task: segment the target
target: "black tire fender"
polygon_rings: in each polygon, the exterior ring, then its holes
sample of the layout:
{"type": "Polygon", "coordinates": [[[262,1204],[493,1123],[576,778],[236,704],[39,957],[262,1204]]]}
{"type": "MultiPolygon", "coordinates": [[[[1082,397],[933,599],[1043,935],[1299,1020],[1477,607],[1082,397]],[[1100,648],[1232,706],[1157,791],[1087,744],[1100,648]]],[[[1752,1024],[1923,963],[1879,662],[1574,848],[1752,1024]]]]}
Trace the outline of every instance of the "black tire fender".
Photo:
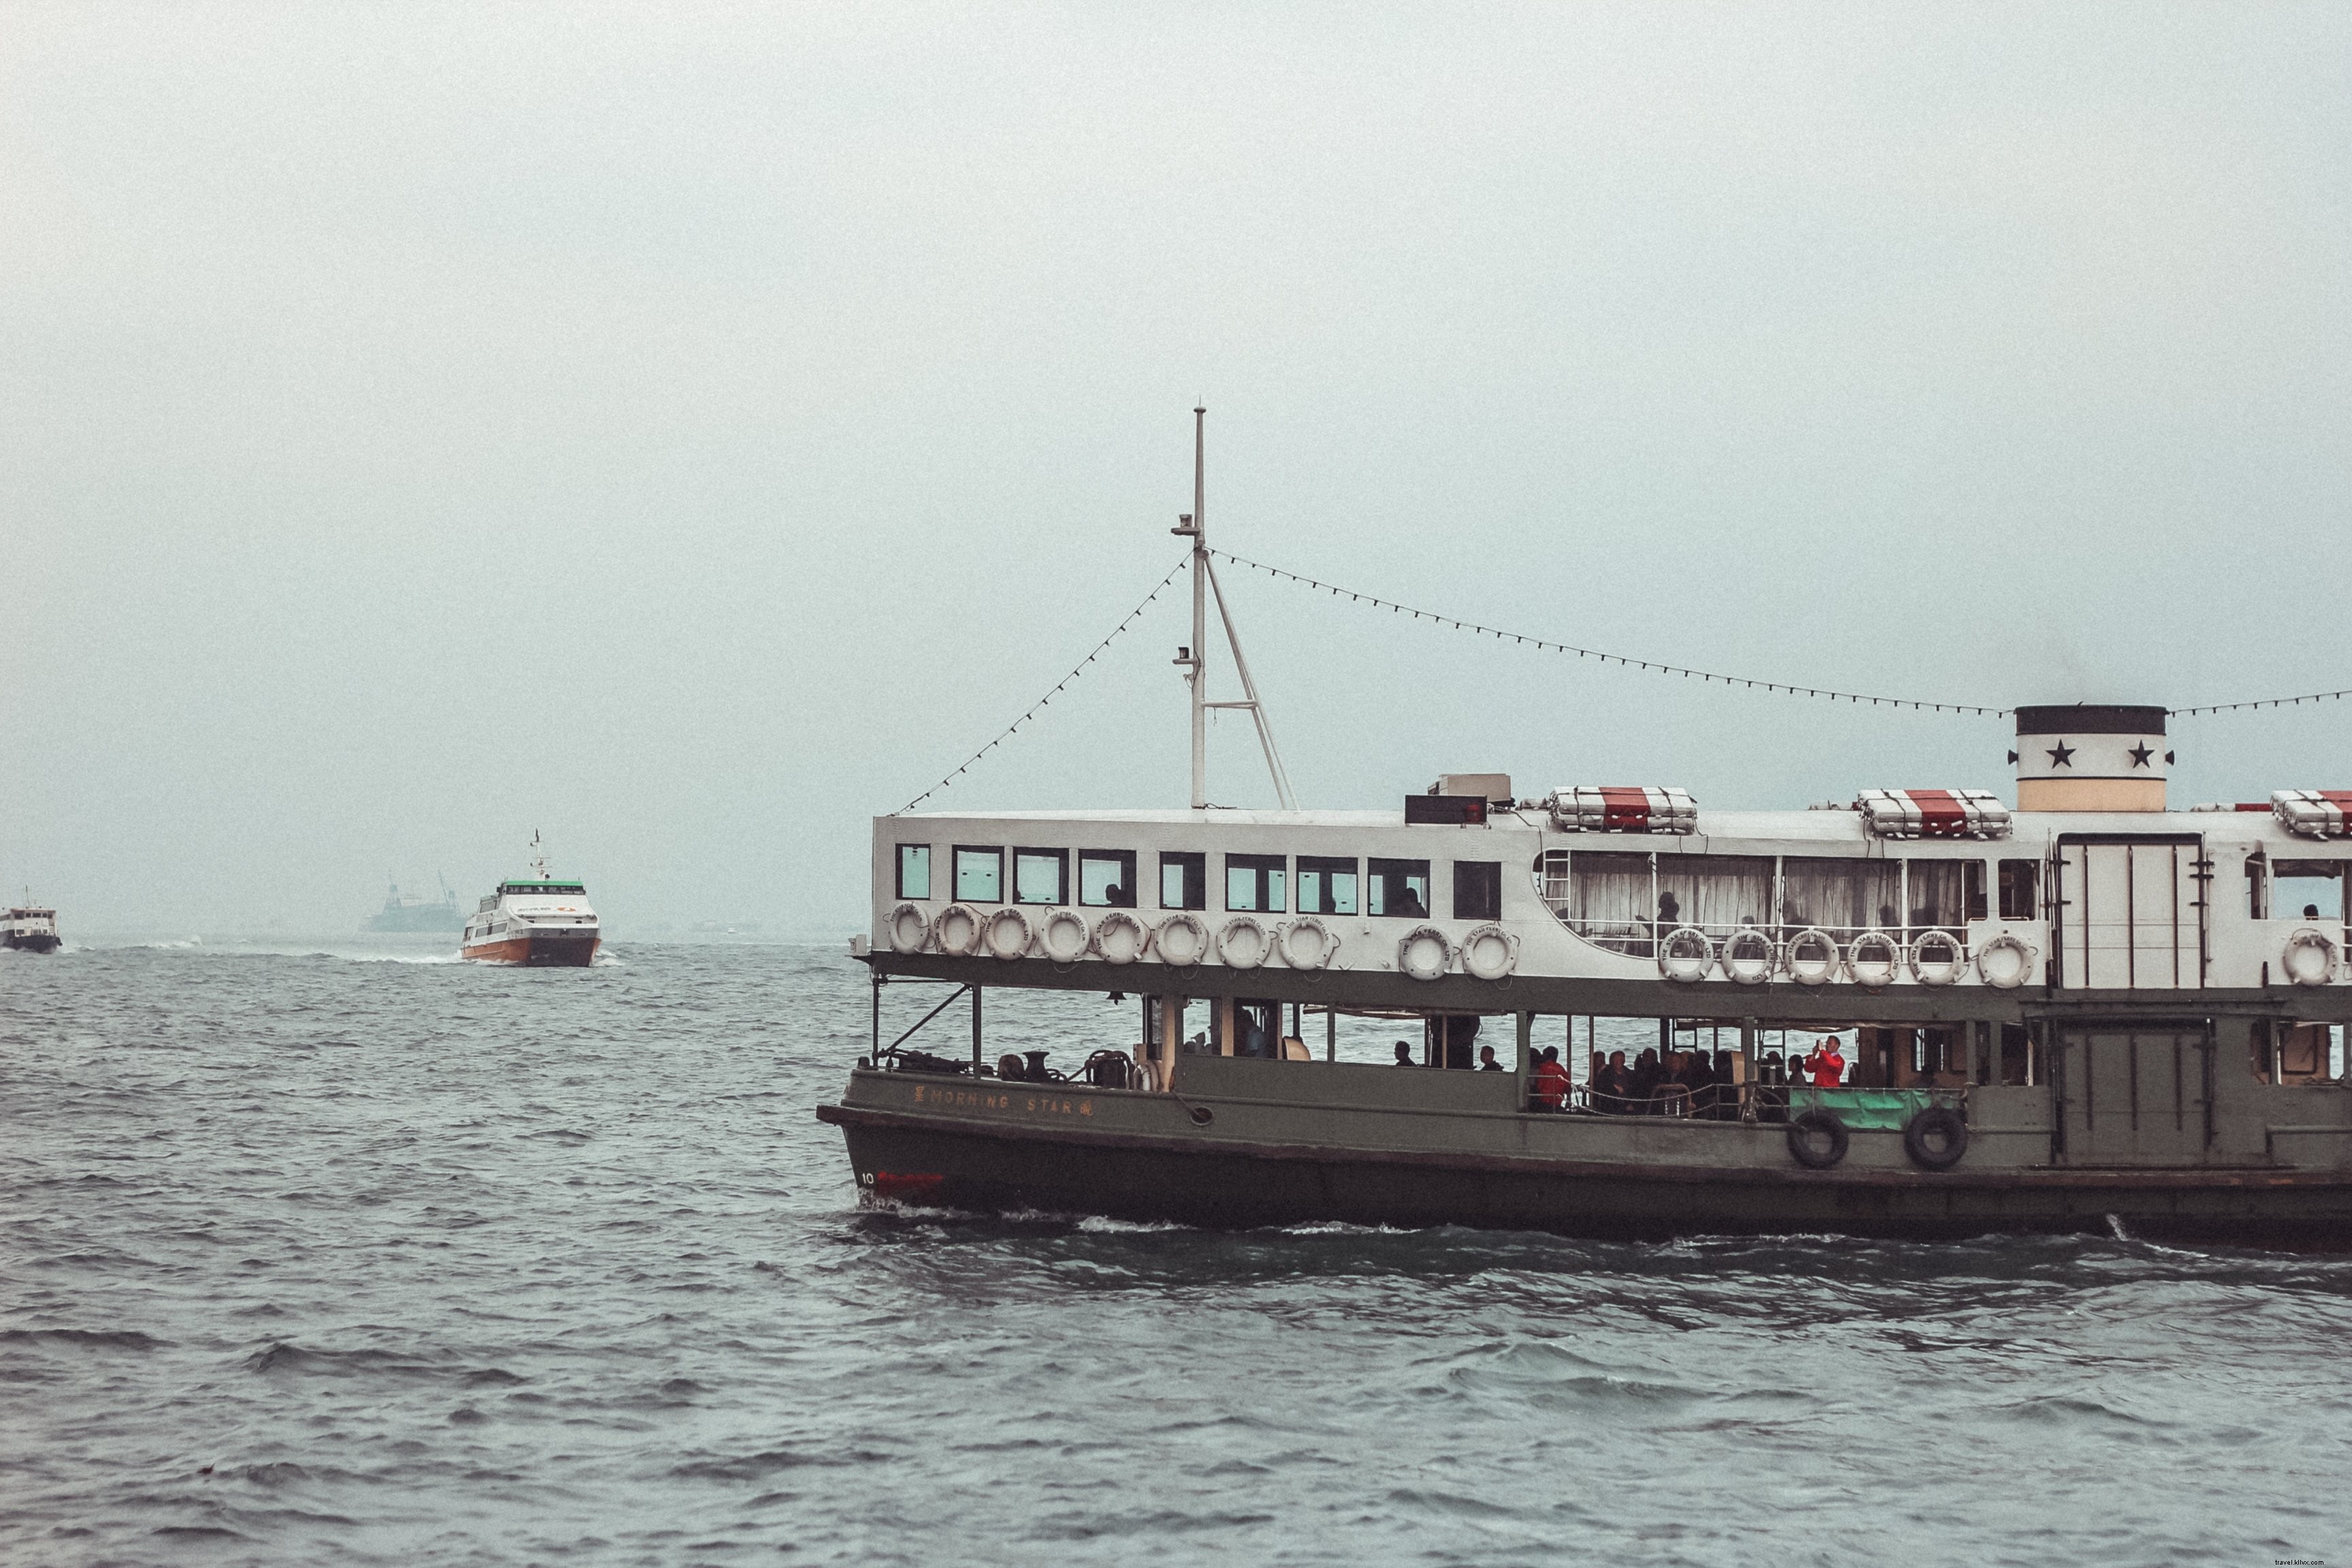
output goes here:
{"type": "Polygon", "coordinates": [[[1786,1137],[1790,1155],[1801,1164],[1814,1170],[1827,1170],[1840,1163],[1848,1153],[1851,1134],[1843,1121],[1831,1111],[1816,1109],[1800,1114],[1788,1122],[1786,1137]]]}
{"type": "Polygon", "coordinates": [[[1965,1153],[1969,1135],[1964,1119],[1949,1106],[1936,1104],[1921,1110],[1906,1124],[1903,1135],[1906,1152],[1917,1166],[1933,1171],[1948,1170],[1957,1164],[1965,1153]]]}

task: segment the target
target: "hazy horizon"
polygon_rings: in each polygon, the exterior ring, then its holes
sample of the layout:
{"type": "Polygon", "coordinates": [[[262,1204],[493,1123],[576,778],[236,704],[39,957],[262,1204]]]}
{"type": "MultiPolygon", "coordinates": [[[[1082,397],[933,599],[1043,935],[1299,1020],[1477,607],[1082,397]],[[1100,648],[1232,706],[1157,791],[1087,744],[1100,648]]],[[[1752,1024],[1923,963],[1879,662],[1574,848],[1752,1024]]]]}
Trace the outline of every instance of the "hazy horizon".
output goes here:
{"type": "MultiPolygon", "coordinates": [[[[1759,678],[1969,702],[2214,702],[2352,687],[2326,595],[2352,493],[2352,14],[2330,6],[1283,9],[0,7],[0,618],[10,657],[0,684],[0,893],[29,886],[76,931],[353,931],[394,879],[472,900],[524,864],[534,829],[621,931],[717,921],[809,938],[862,924],[869,821],[929,787],[1061,679],[1181,555],[1195,401],[1208,404],[1211,541],[1240,554],[1509,630],[1759,678]]],[[[1784,700],[1470,640],[1227,566],[1224,583],[1304,803],[1385,805],[1445,771],[1508,770],[1525,789],[1580,781],[1675,783],[1712,806],[1796,806],[1879,784],[2009,785],[2004,722],[1784,700]]],[[[1041,718],[925,809],[1182,805],[1187,788],[1181,581],[1041,718]]],[[[2352,709],[2343,704],[2176,721],[2175,804],[2352,784],[2352,709]]],[[[1215,739],[1213,796],[1269,800],[1246,721],[1229,715],[1215,739]]]]}

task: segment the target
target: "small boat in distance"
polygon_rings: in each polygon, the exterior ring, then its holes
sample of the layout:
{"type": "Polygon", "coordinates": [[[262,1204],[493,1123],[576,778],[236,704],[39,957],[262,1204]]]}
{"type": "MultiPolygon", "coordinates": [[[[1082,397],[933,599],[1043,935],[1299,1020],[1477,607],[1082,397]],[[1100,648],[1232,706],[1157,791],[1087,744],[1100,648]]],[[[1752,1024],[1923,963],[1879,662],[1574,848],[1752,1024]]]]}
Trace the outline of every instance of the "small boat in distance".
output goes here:
{"type": "Polygon", "coordinates": [[[601,927],[580,882],[552,879],[537,832],[533,835],[532,878],[502,881],[495,892],[484,898],[464,928],[460,956],[467,960],[530,966],[588,966],[600,947],[601,927]]]}
{"type": "Polygon", "coordinates": [[[26,903],[7,909],[0,917],[0,949],[45,953],[54,952],[60,944],[54,909],[31,905],[28,891],[26,903]]]}
{"type": "Polygon", "coordinates": [[[417,933],[458,931],[466,924],[455,893],[443,880],[440,899],[435,900],[416,895],[403,895],[395,881],[388,879],[389,889],[383,909],[365,922],[364,929],[370,932],[417,933]]]}

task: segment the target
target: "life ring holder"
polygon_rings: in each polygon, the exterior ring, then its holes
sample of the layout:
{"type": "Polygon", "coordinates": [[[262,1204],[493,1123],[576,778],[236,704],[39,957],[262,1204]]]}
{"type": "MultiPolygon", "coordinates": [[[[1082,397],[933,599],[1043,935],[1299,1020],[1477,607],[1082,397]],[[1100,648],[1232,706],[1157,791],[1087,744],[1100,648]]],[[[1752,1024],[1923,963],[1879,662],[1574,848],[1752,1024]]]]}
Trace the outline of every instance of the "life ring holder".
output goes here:
{"type": "Polygon", "coordinates": [[[1800,931],[1784,944],[1782,951],[1783,965],[1791,980],[1808,986],[1819,986],[1834,979],[1843,964],[1843,955],[1839,943],[1827,931],[1816,927],[1800,931]],[[1826,955],[1817,960],[1801,956],[1809,947],[1826,955]]]}
{"type": "Polygon", "coordinates": [[[1197,965],[1210,950],[1210,935],[1205,923],[1191,912],[1179,912],[1168,917],[1159,924],[1153,941],[1161,961],[1180,968],[1197,965]],[[1178,945],[1171,952],[1171,936],[1177,938],[1178,945]]]}
{"type": "Polygon", "coordinates": [[[1011,961],[1026,956],[1037,935],[1026,914],[1017,908],[1006,905],[992,911],[982,924],[981,945],[983,952],[1001,960],[1011,961]],[[1017,933],[1018,943],[1009,943],[999,934],[1007,931],[1017,933]]]}
{"type": "Polygon", "coordinates": [[[1444,932],[1433,926],[1424,924],[1409,931],[1399,941],[1397,950],[1397,969],[1416,981],[1427,982],[1439,978],[1450,970],[1457,954],[1444,932]],[[1415,953],[1428,954],[1430,942],[1435,943],[1435,961],[1433,965],[1425,955],[1417,962],[1415,953]]]}
{"type": "Polygon", "coordinates": [[[2306,926],[2294,931],[2286,939],[2282,950],[2281,973],[2297,985],[2316,986],[2328,984],[2336,976],[2339,961],[2339,953],[2336,942],[2318,929],[2306,926]],[[2318,963],[2315,968],[2306,966],[2301,956],[2307,952],[2318,954],[2318,963]]]}
{"type": "Polygon", "coordinates": [[[1059,964],[1072,964],[1083,959],[1092,948],[1093,932],[1084,916],[1069,909],[1057,909],[1048,914],[1039,925],[1036,935],[1037,944],[1046,958],[1059,964]],[[1076,935],[1074,943],[1057,941],[1057,933],[1069,932],[1073,927],[1076,935]]]}
{"type": "Polygon", "coordinates": [[[1272,952],[1272,941],[1264,926],[1251,915],[1242,914],[1229,920],[1217,933],[1215,946],[1218,958],[1229,967],[1245,970],[1259,968],[1272,952]]]}
{"type": "Polygon", "coordinates": [[[1904,963],[1904,945],[1885,931],[1873,929],[1859,932],[1846,947],[1844,957],[1847,974],[1857,984],[1873,990],[1883,988],[1899,977],[1904,963]],[[1864,955],[1866,947],[1876,947],[1884,952],[1884,959],[1866,959],[1864,955]],[[1874,975],[1864,973],[1864,964],[1884,972],[1874,975]]]}
{"type": "Polygon", "coordinates": [[[971,956],[980,952],[985,918],[979,910],[965,903],[955,902],[943,909],[932,922],[932,937],[939,952],[950,956],[971,956]],[[960,937],[955,933],[959,925],[963,929],[960,937]]]}
{"type": "Polygon", "coordinates": [[[1520,947],[1519,938],[1497,922],[1486,922],[1473,929],[1463,937],[1458,951],[1463,970],[1479,980],[1493,982],[1507,978],[1516,971],[1520,947]]]}
{"type": "Polygon", "coordinates": [[[1769,937],[1756,928],[1743,927],[1726,938],[1720,948],[1720,967],[1728,979],[1744,985],[1764,984],[1776,967],[1777,952],[1769,937]]]}
{"type": "Polygon", "coordinates": [[[902,954],[919,953],[930,942],[932,935],[932,920],[919,905],[911,901],[901,901],[893,908],[886,922],[889,945],[894,952],[902,954]]]}
{"type": "Polygon", "coordinates": [[[1150,928],[1136,916],[1125,910],[1112,910],[1097,922],[1091,941],[1094,951],[1108,963],[1119,965],[1133,963],[1146,957],[1151,946],[1152,935],[1150,928]],[[1111,942],[1115,932],[1132,932],[1132,948],[1127,952],[1115,949],[1111,942]]]}
{"type": "Polygon", "coordinates": [[[1308,913],[1276,928],[1273,945],[1286,964],[1295,970],[1310,971],[1327,968],[1336,955],[1341,941],[1317,917],[1308,913]],[[1311,937],[1315,945],[1311,952],[1302,954],[1294,940],[1303,935],[1311,937]]]}
{"type": "Polygon", "coordinates": [[[1716,950],[1713,940],[1696,927],[1684,926],[1672,931],[1659,942],[1656,960],[1661,974],[1666,979],[1683,984],[1692,984],[1703,980],[1715,961],[1716,950]]]}
{"type": "Polygon", "coordinates": [[[1995,935],[1979,948],[1975,963],[1979,977],[1987,984],[1999,989],[2014,989],[2025,984],[2032,974],[2036,950],[2015,934],[2004,931],[1995,935]]]}
{"type": "Polygon", "coordinates": [[[1937,987],[1951,984],[1966,972],[1969,961],[1966,946],[1948,931],[1931,929],[1924,931],[1910,943],[1906,957],[1911,973],[1920,984],[1937,987]],[[1928,956],[1930,945],[1943,947],[1947,956],[1938,959],[1928,956]]]}

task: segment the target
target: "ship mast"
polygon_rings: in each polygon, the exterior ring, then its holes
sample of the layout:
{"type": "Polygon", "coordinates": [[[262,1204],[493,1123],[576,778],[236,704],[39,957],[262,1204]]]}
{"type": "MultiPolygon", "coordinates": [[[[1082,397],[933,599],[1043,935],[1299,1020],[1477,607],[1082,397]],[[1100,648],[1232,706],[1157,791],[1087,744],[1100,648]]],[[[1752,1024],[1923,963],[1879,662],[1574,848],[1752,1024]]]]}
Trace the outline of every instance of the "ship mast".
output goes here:
{"type": "Polygon", "coordinates": [[[1192,641],[1172,662],[1187,668],[1190,690],[1192,759],[1192,807],[1206,808],[1206,717],[1211,709],[1247,710],[1252,717],[1281,808],[1295,811],[1296,800],[1240,644],[1235,626],[1219,585],[1205,538],[1205,406],[1196,405],[1195,479],[1194,507],[1171,532],[1192,539],[1192,641]],[[1212,701],[1207,693],[1207,604],[1213,595],[1244,694],[1240,700],[1212,701]]]}

